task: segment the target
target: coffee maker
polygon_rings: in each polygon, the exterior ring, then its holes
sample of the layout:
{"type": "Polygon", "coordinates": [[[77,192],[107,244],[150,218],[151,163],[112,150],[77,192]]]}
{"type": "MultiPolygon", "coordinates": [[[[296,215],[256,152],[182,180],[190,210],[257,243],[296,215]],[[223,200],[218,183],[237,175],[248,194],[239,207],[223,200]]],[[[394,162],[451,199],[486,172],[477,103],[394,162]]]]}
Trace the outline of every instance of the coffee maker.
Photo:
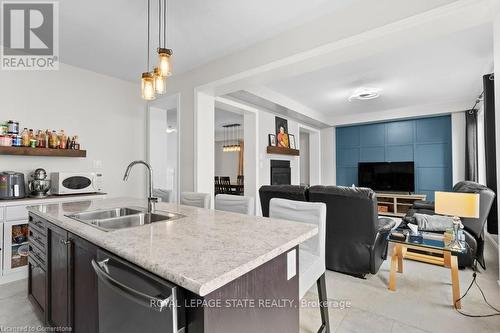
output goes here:
{"type": "Polygon", "coordinates": [[[12,171],[5,171],[0,173],[0,199],[8,200],[9,199],[17,199],[26,197],[24,174],[12,171]]]}

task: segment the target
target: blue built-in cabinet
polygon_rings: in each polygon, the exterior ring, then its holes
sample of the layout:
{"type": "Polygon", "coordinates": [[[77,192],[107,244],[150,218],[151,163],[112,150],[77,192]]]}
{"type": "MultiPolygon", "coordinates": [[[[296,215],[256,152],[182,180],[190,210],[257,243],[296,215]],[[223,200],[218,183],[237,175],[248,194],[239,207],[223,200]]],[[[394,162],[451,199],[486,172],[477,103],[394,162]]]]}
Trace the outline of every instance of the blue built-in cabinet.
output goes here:
{"type": "Polygon", "coordinates": [[[451,116],[443,116],[360,125],[355,126],[337,127],[336,132],[336,152],[337,184],[348,186],[357,183],[359,162],[380,162],[415,161],[415,194],[426,194],[429,200],[434,200],[434,191],[449,191],[452,186],[452,153],[451,130],[451,116]]]}

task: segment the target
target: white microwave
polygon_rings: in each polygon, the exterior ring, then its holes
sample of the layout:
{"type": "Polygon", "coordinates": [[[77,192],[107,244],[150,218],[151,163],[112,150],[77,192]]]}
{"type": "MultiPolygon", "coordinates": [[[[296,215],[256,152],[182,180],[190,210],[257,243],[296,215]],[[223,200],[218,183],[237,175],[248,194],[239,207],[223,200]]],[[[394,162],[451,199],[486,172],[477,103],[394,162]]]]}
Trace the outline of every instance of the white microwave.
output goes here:
{"type": "Polygon", "coordinates": [[[51,193],[55,195],[76,194],[102,192],[102,185],[103,177],[101,173],[81,173],[59,172],[51,173],[50,179],[51,181],[51,193]]]}

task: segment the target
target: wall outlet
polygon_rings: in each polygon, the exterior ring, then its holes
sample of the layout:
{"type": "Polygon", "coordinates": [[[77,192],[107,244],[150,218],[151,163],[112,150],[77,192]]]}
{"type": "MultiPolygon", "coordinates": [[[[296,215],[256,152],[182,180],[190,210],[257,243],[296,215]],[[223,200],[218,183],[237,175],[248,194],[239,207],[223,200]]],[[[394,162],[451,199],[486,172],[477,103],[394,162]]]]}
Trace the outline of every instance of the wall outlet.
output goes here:
{"type": "Polygon", "coordinates": [[[102,167],[102,161],[100,160],[94,160],[93,163],[93,168],[96,169],[101,169],[102,167]]]}

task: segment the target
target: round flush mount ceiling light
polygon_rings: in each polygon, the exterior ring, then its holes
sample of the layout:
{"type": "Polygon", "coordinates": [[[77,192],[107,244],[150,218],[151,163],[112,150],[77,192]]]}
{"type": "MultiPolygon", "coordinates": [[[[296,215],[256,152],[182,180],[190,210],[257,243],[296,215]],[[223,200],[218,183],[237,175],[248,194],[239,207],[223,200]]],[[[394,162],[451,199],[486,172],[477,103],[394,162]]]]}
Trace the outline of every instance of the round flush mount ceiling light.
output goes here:
{"type": "Polygon", "coordinates": [[[369,100],[374,99],[379,97],[381,89],[375,88],[368,88],[364,87],[356,90],[348,99],[349,101],[356,100],[369,100]]]}

